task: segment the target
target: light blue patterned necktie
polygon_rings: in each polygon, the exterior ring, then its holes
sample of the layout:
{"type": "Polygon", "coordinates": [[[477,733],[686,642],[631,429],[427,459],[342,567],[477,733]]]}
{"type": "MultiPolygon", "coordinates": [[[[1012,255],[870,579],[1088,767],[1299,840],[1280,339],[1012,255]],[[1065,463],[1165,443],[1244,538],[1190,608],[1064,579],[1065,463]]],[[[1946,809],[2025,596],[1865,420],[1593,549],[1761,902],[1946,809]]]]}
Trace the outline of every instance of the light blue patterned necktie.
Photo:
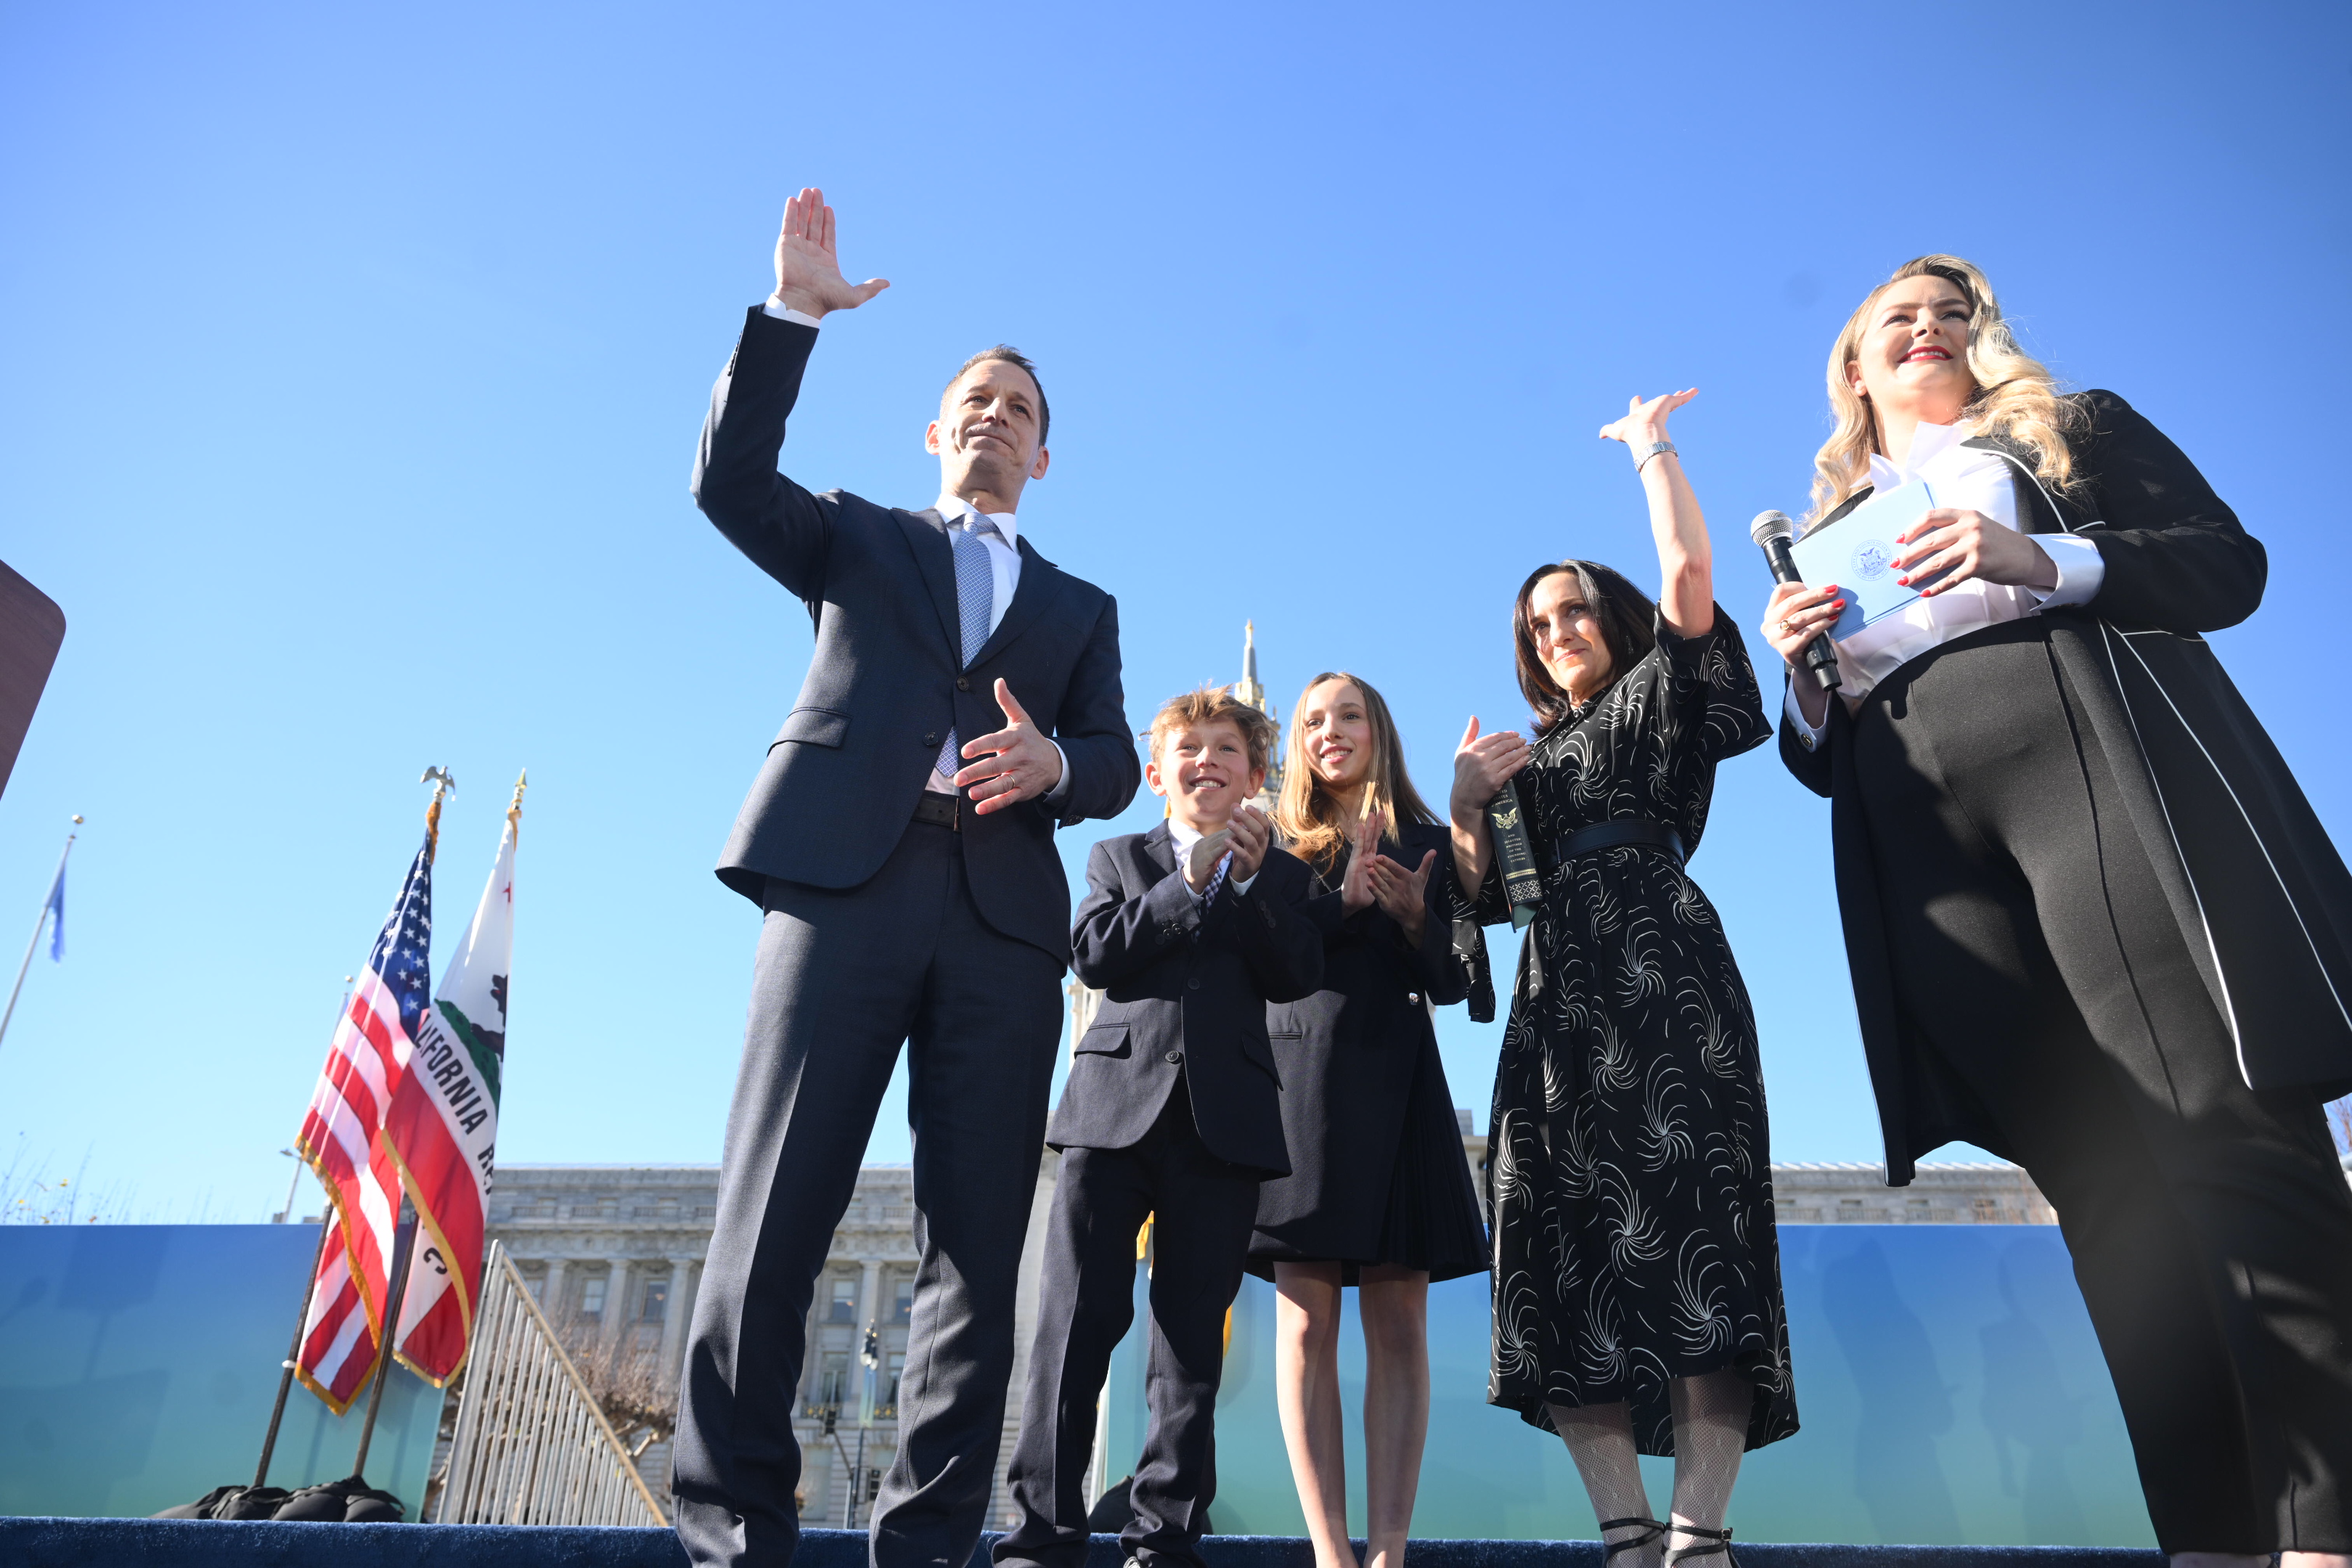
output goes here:
{"type": "MultiPolygon", "coordinates": [[[[960,665],[967,668],[988,637],[993,618],[994,571],[982,533],[1003,537],[994,520],[976,512],[950,526],[949,534],[954,559],[961,635],[960,665]]],[[[962,765],[960,736],[952,722],[935,763],[935,772],[950,780],[962,765]]]]}

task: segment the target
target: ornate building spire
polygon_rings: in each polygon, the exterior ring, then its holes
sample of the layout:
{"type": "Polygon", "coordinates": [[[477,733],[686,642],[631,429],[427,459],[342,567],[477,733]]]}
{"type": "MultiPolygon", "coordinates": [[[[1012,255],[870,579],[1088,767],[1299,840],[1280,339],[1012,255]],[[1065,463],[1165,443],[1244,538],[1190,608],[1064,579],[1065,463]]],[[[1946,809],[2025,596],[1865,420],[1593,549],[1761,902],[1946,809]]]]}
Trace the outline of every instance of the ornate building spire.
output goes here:
{"type": "Polygon", "coordinates": [[[1254,620],[1245,621],[1242,676],[1231,688],[1234,697],[1275,719],[1277,739],[1264,787],[1252,802],[1270,813],[1280,796],[1283,778],[1282,752],[1279,742],[1280,717],[1276,714],[1259,679],[1255,645],[1254,620]]]}
{"type": "Polygon", "coordinates": [[[1273,717],[1273,710],[1258,675],[1254,637],[1254,620],[1245,621],[1242,677],[1233,688],[1234,695],[1239,700],[1273,717]]]}

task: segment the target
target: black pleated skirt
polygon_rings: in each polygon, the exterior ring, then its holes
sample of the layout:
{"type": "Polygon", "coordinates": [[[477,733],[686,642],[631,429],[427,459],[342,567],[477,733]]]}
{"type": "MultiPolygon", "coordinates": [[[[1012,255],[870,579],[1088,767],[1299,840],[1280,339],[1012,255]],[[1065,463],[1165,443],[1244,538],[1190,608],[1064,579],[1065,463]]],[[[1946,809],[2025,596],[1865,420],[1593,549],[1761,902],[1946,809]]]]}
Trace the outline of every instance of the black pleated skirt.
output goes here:
{"type": "Polygon", "coordinates": [[[1247,1268],[1261,1279],[1272,1279],[1276,1261],[1340,1263],[1343,1285],[1357,1285],[1365,1266],[1384,1265],[1427,1271],[1433,1282],[1484,1272],[1490,1263],[1486,1226],[1434,1038],[1423,1045],[1408,1094],[1386,1189],[1349,1192],[1327,1184],[1323,1210],[1285,1225],[1279,1237],[1260,1230],[1253,1238],[1247,1268]]]}

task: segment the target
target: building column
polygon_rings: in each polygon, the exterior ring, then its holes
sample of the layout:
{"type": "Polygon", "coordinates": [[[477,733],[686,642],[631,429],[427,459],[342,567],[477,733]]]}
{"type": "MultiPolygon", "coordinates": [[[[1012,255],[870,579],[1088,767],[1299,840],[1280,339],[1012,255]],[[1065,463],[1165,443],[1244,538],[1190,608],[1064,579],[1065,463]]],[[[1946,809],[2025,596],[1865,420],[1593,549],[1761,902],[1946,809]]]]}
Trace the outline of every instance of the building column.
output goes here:
{"type": "Polygon", "coordinates": [[[547,1259],[545,1278],[540,1294],[540,1307],[550,1323],[560,1328],[564,1319],[565,1308],[563,1294],[570,1260],[558,1257],[547,1259]]]}
{"type": "Polygon", "coordinates": [[[671,1272],[656,1376],[673,1388],[682,1382],[681,1352],[688,1308],[688,1289],[689,1272],[697,1260],[690,1257],[674,1257],[668,1259],[671,1272]]]}
{"type": "Polygon", "coordinates": [[[604,1308],[597,1336],[600,1353],[609,1354],[622,1342],[629,1289],[634,1270],[630,1260],[616,1257],[611,1262],[604,1308]]]}

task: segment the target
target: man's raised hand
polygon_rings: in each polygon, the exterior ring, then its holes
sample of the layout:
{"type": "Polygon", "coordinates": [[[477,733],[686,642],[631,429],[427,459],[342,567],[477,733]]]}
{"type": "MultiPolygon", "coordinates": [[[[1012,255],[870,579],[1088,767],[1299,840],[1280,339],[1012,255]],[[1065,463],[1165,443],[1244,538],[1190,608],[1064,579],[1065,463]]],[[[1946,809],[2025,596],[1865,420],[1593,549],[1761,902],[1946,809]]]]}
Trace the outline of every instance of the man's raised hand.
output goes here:
{"type": "Polygon", "coordinates": [[[889,286],[887,279],[872,279],[855,286],[846,281],[840,271],[835,250],[835,219],[820,189],[808,187],[789,201],[775,251],[776,300],[785,307],[819,319],[833,310],[856,309],[889,286]]]}
{"type": "Polygon", "coordinates": [[[959,789],[968,788],[977,814],[986,815],[1047,793],[1059,782],[1064,765],[1060,749],[1034,725],[1001,678],[994,684],[995,700],[1011,722],[1006,729],[970,741],[960,749],[961,756],[980,759],[959,770],[953,781],[959,789]]]}

